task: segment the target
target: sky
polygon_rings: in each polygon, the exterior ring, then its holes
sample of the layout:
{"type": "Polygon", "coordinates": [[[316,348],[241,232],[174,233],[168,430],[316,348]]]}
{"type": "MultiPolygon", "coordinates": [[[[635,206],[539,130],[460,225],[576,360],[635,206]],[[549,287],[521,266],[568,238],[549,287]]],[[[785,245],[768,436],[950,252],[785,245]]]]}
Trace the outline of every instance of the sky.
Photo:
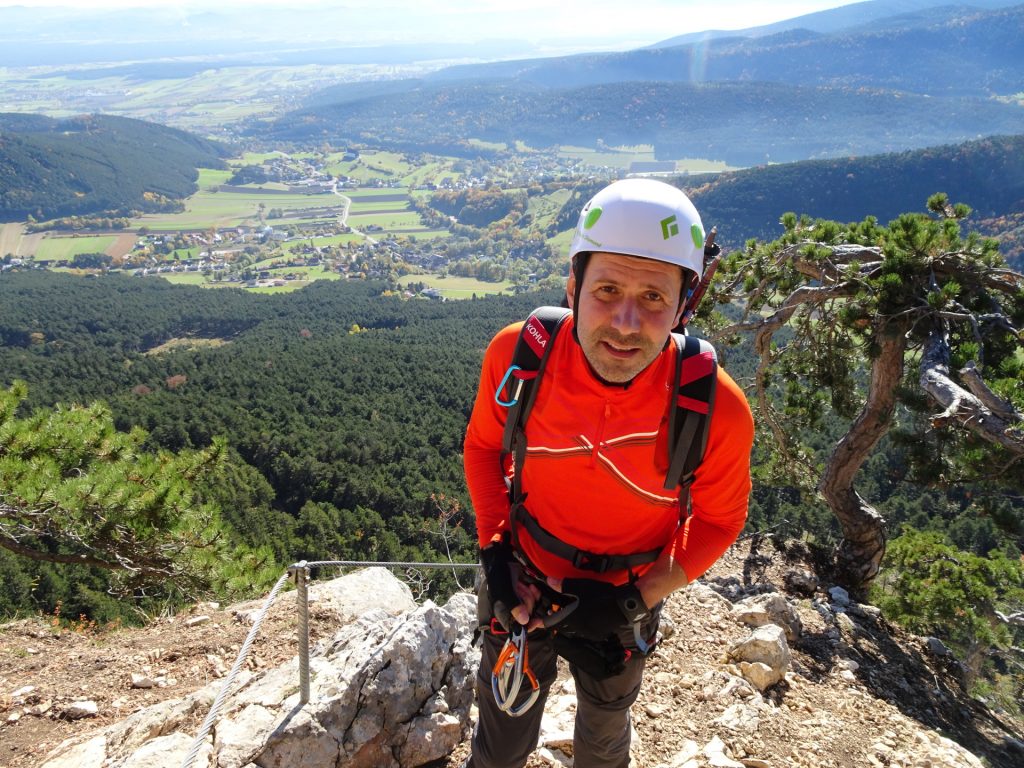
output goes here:
{"type": "Polygon", "coordinates": [[[537,41],[592,36],[596,41],[614,38],[651,42],[682,34],[710,29],[743,29],[849,4],[851,0],[800,0],[773,2],[761,0],[547,0],[219,0],[213,6],[204,0],[0,0],[0,6],[97,8],[110,9],[137,7],[176,9],[246,8],[255,15],[260,8],[287,7],[297,14],[325,7],[349,9],[354,15],[372,14],[378,18],[385,13],[397,39],[450,39],[454,30],[470,39],[513,38],[537,41]]]}

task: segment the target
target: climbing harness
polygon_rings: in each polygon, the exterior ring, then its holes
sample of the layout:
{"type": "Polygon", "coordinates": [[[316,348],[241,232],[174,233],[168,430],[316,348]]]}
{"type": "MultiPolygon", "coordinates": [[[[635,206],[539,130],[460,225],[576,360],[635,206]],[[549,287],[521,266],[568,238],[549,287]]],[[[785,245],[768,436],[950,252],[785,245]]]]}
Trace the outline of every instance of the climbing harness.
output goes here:
{"type": "Polygon", "coordinates": [[[519,717],[531,708],[539,698],[540,690],[538,681],[529,665],[527,633],[526,626],[516,625],[511,631],[492,670],[491,680],[492,692],[499,709],[512,717],[519,717]],[[517,707],[513,706],[522,686],[524,679],[529,680],[531,691],[527,699],[517,707]]]}

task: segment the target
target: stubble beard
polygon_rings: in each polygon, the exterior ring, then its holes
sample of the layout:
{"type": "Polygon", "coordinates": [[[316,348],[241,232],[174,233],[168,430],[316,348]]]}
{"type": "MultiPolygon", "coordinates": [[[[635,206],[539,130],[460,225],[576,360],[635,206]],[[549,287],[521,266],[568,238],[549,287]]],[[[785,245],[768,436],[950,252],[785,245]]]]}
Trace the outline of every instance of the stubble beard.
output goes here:
{"type": "Polygon", "coordinates": [[[622,335],[608,328],[600,328],[589,334],[578,333],[583,351],[594,372],[601,378],[610,383],[623,384],[629,382],[645,369],[657,358],[660,348],[649,339],[639,334],[622,335]],[[612,357],[603,346],[602,342],[607,342],[618,348],[636,348],[636,353],[626,360],[612,357]]]}

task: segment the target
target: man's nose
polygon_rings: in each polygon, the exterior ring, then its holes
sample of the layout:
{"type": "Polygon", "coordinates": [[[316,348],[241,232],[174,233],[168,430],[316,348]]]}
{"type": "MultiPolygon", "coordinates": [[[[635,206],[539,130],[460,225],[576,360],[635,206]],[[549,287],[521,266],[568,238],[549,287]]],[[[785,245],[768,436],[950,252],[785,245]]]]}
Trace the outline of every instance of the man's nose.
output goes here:
{"type": "Polygon", "coordinates": [[[640,325],[640,319],[639,308],[634,300],[628,298],[618,302],[612,318],[613,324],[616,330],[623,334],[628,334],[638,332],[640,325]]]}

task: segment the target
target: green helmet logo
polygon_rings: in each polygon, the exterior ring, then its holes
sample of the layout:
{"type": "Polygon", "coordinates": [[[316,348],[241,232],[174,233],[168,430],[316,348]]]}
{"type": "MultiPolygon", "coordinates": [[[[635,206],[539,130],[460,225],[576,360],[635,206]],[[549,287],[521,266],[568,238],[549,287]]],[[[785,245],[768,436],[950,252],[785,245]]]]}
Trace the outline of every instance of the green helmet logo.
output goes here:
{"type": "Polygon", "coordinates": [[[602,208],[598,206],[594,206],[587,214],[582,227],[586,230],[591,229],[598,221],[602,213],[602,208]]]}
{"type": "Polygon", "coordinates": [[[663,239],[667,240],[679,234],[679,229],[676,216],[673,215],[660,221],[661,228],[663,239]]]}
{"type": "Polygon", "coordinates": [[[701,250],[704,246],[704,234],[701,227],[694,223],[691,227],[691,236],[695,246],[701,250]]]}

